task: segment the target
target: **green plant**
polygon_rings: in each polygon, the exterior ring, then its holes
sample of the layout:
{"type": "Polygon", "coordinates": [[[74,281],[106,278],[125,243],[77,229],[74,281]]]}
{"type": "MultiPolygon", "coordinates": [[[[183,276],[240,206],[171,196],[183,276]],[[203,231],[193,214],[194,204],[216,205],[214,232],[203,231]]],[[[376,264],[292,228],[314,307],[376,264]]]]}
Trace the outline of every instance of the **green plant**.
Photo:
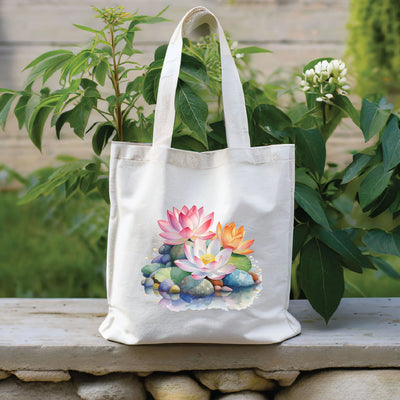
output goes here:
{"type": "Polygon", "coordinates": [[[400,88],[399,72],[400,68],[400,3],[396,0],[383,0],[379,1],[369,0],[352,0],[350,7],[350,13],[348,25],[348,32],[346,56],[357,81],[357,92],[363,96],[378,92],[394,95],[400,88]]]}
{"type": "MultiPolygon", "coordinates": [[[[277,106],[277,85],[260,85],[254,72],[248,73],[247,54],[265,51],[256,47],[231,50],[248,81],[243,84],[252,146],[287,143],[296,143],[296,199],[293,256],[293,297],[307,297],[314,308],[328,321],[338,306],[345,289],[343,267],[359,274],[365,269],[378,269],[398,280],[400,276],[381,255],[400,256],[398,218],[400,211],[399,183],[400,175],[400,141],[398,118],[384,100],[364,99],[360,113],[347,97],[346,69],[340,61],[329,58],[314,60],[305,67],[301,85],[306,97],[305,103],[296,104],[285,112],[277,106]],[[366,140],[376,137],[376,143],[366,150],[354,154],[354,162],[341,172],[335,165],[326,166],[326,142],[344,117],[349,117],[362,131],[366,140]],[[389,229],[385,230],[374,220],[378,215],[392,213],[389,229]]],[[[4,89],[0,101],[0,120],[4,124],[13,100],[20,97],[14,111],[22,127],[26,121],[31,140],[40,148],[44,122],[50,119],[59,138],[63,125],[68,122],[79,137],[94,130],[92,144],[96,157],[90,161],[63,157],[64,164],[32,183],[21,202],[31,201],[40,196],[63,192],[67,198],[80,194],[101,197],[108,202],[107,160],[99,156],[110,139],[140,142],[152,142],[153,113],[137,105],[140,98],[152,106],[156,102],[158,83],[167,45],[160,46],[155,52],[154,60],[147,68],[130,60],[138,51],[133,48],[133,38],[138,24],[160,22],[162,18],[126,14],[120,9],[106,9],[97,11],[106,24],[103,30],[80,27],[96,35],[89,47],[76,54],[55,51],[39,57],[28,66],[31,70],[27,88],[21,92],[4,89]],[[32,88],[58,71],[61,75],[60,86],[55,92],[45,87],[35,94],[32,88]],[[105,96],[102,86],[108,78],[112,83],[114,94],[105,96]],[[130,81],[125,65],[143,73],[130,81]],[[88,119],[93,112],[101,119],[87,129],[88,119]]],[[[181,69],[177,90],[173,147],[195,151],[216,150],[227,147],[221,101],[220,72],[217,40],[212,36],[198,42],[184,41],[181,69]]],[[[96,239],[100,247],[105,243],[106,222],[100,221],[104,235],[96,239]]]]}

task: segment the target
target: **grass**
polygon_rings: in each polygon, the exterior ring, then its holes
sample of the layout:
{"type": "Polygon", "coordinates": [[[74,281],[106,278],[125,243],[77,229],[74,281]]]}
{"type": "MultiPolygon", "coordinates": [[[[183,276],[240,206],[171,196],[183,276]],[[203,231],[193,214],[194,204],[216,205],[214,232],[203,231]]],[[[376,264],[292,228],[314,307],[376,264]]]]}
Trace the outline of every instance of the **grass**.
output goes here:
{"type": "Polygon", "coordinates": [[[42,204],[38,201],[22,206],[16,205],[17,199],[17,194],[12,192],[6,193],[0,193],[0,297],[105,297],[104,270],[104,254],[96,254],[76,235],[67,235],[67,223],[74,212],[72,208],[75,204],[65,208],[62,221],[57,223],[52,218],[45,220],[42,204]]]}

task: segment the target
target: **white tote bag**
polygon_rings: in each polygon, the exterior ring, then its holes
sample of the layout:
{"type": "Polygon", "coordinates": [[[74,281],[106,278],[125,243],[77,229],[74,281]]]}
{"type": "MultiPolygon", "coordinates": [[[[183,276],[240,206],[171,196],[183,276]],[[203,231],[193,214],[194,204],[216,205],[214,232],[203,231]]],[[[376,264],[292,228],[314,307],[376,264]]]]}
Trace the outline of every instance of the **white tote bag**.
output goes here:
{"type": "Polygon", "coordinates": [[[300,333],[300,325],[288,312],[292,243],[294,175],[294,146],[286,144],[251,148],[243,93],[239,77],[221,26],[215,16],[203,7],[197,7],[186,14],[176,29],[169,43],[160,80],[155,116],[153,144],[145,145],[123,142],[112,142],[110,169],[110,190],[111,204],[108,246],[107,285],[109,313],[99,329],[104,338],[126,344],[185,343],[261,344],[279,342],[300,333]],[[170,148],[175,115],[174,100],[180,65],[182,46],[182,33],[187,33],[206,23],[219,35],[222,67],[222,88],[228,149],[200,153],[170,148]]]}

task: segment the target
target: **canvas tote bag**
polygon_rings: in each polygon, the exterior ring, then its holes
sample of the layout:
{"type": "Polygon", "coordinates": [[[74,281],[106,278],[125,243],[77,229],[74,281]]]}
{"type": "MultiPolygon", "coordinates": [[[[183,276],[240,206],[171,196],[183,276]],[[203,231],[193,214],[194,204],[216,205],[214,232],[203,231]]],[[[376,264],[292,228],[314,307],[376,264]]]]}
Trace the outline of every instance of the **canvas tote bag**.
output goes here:
{"type": "Polygon", "coordinates": [[[204,7],[198,7],[188,12],[179,24],[170,40],[161,75],[155,115],[153,143],[144,145],[124,142],[112,142],[110,168],[110,190],[111,204],[108,245],[107,285],[109,313],[99,329],[104,338],[127,344],[142,344],[184,342],[198,343],[255,344],[279,342],[300,333],[300,325],[287,311],[289,299],[292,241],[294,174],[294,146],[289,144],[251,148],[243,93],[239,77],[222,29],[216,17],[204,7]],[[174,103],[182,50],[182,34],[207,23],[219,36],[222,68],[222,88],[228,149],[199,153],[171,148],[175,112],[174,103]]]}

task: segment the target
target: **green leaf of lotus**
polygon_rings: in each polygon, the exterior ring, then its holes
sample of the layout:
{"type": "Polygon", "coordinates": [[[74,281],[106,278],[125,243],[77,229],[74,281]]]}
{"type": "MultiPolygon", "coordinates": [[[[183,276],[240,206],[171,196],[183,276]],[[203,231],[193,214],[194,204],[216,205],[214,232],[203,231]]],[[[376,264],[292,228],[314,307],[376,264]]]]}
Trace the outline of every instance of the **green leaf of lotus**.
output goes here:
{"type": "Polygon", "coordinates": [[[252,266],[250,259],[245,255],[238,254],[232,253],[232,254],[227,263],[236,266],[237,269],[241,270],[246,271],[246,272],[250,270],[252,266]]]}

